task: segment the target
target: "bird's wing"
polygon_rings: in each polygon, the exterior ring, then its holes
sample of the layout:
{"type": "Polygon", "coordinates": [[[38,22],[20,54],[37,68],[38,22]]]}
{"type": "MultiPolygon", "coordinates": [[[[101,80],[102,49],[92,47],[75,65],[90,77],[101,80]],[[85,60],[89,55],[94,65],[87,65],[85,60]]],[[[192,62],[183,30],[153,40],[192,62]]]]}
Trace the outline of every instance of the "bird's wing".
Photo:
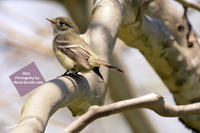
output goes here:
{"type": "Polygon", "coordinates": [[[88,60],[91,56],[91,55],[84,47],[68,41],[59,39],[56,38],[55,41],[57,48],[67,55],[68,56],[84,67],[88,69],[90,69],[90,65],[88,61],[88,60]]]}

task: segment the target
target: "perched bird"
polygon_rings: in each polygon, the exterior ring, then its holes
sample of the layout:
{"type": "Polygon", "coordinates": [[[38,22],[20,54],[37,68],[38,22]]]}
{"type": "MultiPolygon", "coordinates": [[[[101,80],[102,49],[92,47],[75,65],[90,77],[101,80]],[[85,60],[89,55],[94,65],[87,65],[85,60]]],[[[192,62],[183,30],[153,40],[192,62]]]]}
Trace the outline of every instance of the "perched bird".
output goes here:
{"type": "Polygon", "coordinates": [[[54,37],[53,42],[53,50],[55,55],[57,59],[63,67],[67,70],[62,76],[67,75],[68,75],[68,72],[75,74],[79,72],[87,72],[91,70],[93,70],[97,75],[103,79],[102,75],[99,71],[99,66],[103,65],[111,69],[116,70],[123,72],[123,71],[116,67],[101,59],[94,53],[86,42],[81,38],[80,33],[78,28],[73,21],[68,18],[64,17],[58,17],[56,18],[51,20],[47,18],[46,19],[51,22],[51,23],[53,27],[53,33],[54,37]]]}

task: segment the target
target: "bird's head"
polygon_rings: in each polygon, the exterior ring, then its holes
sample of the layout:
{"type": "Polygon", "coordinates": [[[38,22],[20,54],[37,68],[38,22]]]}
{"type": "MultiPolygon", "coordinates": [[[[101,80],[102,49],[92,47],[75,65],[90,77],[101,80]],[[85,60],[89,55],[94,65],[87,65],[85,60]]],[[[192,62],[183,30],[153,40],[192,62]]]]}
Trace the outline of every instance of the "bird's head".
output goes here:
{"type": "Polygon", "coordinates": [[[78,27],[77,27],[73,21],[68,18],[64,17],[58,17],[56,18],[51,20],[47,18],[46,19],[51,22],[51,23],[53,27],[54,35],[62,33],[67,33],[67,32],[71,33],[75,33],[80,34],[78,27]]]}

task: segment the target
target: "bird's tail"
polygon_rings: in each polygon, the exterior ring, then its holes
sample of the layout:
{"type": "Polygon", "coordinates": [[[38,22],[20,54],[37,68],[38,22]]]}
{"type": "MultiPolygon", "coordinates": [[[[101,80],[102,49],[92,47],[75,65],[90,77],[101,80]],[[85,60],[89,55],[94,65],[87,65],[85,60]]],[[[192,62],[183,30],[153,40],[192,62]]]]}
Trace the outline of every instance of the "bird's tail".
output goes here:
{"type": "Polygon", "coordinates": [[[117,70],[124,73],[125,72],[120,69],[112,65],[107,62],[100,59],[95,59],[93,60],[97,63],[105,66],[112,70],[117,70]]]}

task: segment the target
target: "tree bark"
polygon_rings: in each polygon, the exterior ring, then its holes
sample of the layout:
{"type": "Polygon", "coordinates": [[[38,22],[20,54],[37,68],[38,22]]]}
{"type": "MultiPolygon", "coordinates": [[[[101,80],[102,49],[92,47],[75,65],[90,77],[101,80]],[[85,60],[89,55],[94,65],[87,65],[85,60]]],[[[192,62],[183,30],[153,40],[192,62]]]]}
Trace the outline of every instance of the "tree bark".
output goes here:
{"type": "MultiPolygon", "coordinates": [[[[163,81],[173,95],[177,105],[183,105],[193,103],[200,101],[200,88],[199,84],[200,64],[199,66],[200,59],[200,55],[199,53],[200,49],[198,40],[199,38],[195,34],[187,18],[186,13],[188,7],[184,7],[186,12],[183,13],[179,12],[168,0],[157,0],[153,2],[149,5],[148,10],[145,12],[147,1],[141,1],[143,0],[137,2],[133,1],[127,1],[126,5],[128,6],[124,12],[124,16],[122,22],[121,28],[119,33],[119,37],[129,46],[139,49],[163,81]]],[[[179,119],[188,127],[196,131],[200,131],[200,122],[199,116],[180,116],[179,119]]]]}
{"type": "Polygon", "coordinates": [[[147,95],[133,99],[126,100],[111,104],[102,106],[94,106],[90,107],[88,111],[68,126],[62,133],[75,133],[79,132],[83,129],[90,123],[99,118],[103,117],[133,109],[144,108],[150,109],[154,111],[161,116],[169,117],[173,117],[191,115],[199,115],[200,113],[200,103],[192,104],[190,105],[174,106],[164,101],[164,97],[156,93],[152,93],[147,95]]]}
{"type": "MultiPolygon", "coordinates": [[[[200,101],[199,85],[200,64],[199,66],[200,59],[198,38],[192,30],[186,15],[186,11],[184,14],[178,13],[168,0],[158,0],[152,3],[148,13],[151,17],[143,13],[149,5],[149,1],[145,0],[97,0],[95,4],[91,21],[86,33],[82,36],[92,49],[98,55],[103,59],[108,61],[110,59],[115,42],[119,31],[119,37],[129,46],[139,49],[149,62],[167,86],[173,95],[175,100],[178,105],[194,103],[200,101]]],[[[36,118],[35,120],[17,127],[11,132],[16,133],[37,133],[44,132],[46,126],[49,119],[59,108],[68,106],[74,116],[84,114],[92,105],[103,105],[105,98],[108,75],[108,69],[103,67],[100,70],[104,78],[103,82],[96,74],[92,72],[84,74],[82,77],[72,76],[61,77],[50,81],[42,85],[38,89],[28,100],[23,107],[21,116],[18,124],[32,118],[36,118]]],[[[183,107],[179,115],[175,111],[164,113],[156,112],[164,116],[179,116],[180,120],[188,127],[193,129],[195,131],[200,131],[200,122],[197,103],[190,106],[177,106],[179,107],[183,107]],[[180,116],[182,115],[186,115],[181,112],[195,108],[196,110],[186,114],[194,116],[180,116]]],[[[120,108],[116,113],[119,112],[120,108]]]]}
{"type": "MultiPolygon", "coordinates": [[[[18,123],[22,123],[32,118],[37,118],[32,121],[17,127],[10,132],[15,133],[37,133],[44,132],[46,126],[49,119],[59,108],[67,106],[71,111],[74,116],[83,114],[87,111],[90,106],[95,105],[103,105],[104,103],[107,85],[108,75],[108,69],[104,67],[100,67],[100,71],[104,78],[104,81],[100,78],[93,72],[82,74],[83,76],[78,77],[74,76],[71,77],[67,76],[54,79],[46,83],[39,87],[35,93],[29,98],[23,107],[22,112],[20,119],[18,123]]],[[[82,36],[88,44],[89,44],[93,51],[103,59],[107,61],[110,59],[120,26],[122,18],[122,10],[119,3],[115,0],[111,0],[107,1],[106,0],[102,1],[97,1],[94,7],[93,14],[89,27],[86,33],[82,36]]]]}

